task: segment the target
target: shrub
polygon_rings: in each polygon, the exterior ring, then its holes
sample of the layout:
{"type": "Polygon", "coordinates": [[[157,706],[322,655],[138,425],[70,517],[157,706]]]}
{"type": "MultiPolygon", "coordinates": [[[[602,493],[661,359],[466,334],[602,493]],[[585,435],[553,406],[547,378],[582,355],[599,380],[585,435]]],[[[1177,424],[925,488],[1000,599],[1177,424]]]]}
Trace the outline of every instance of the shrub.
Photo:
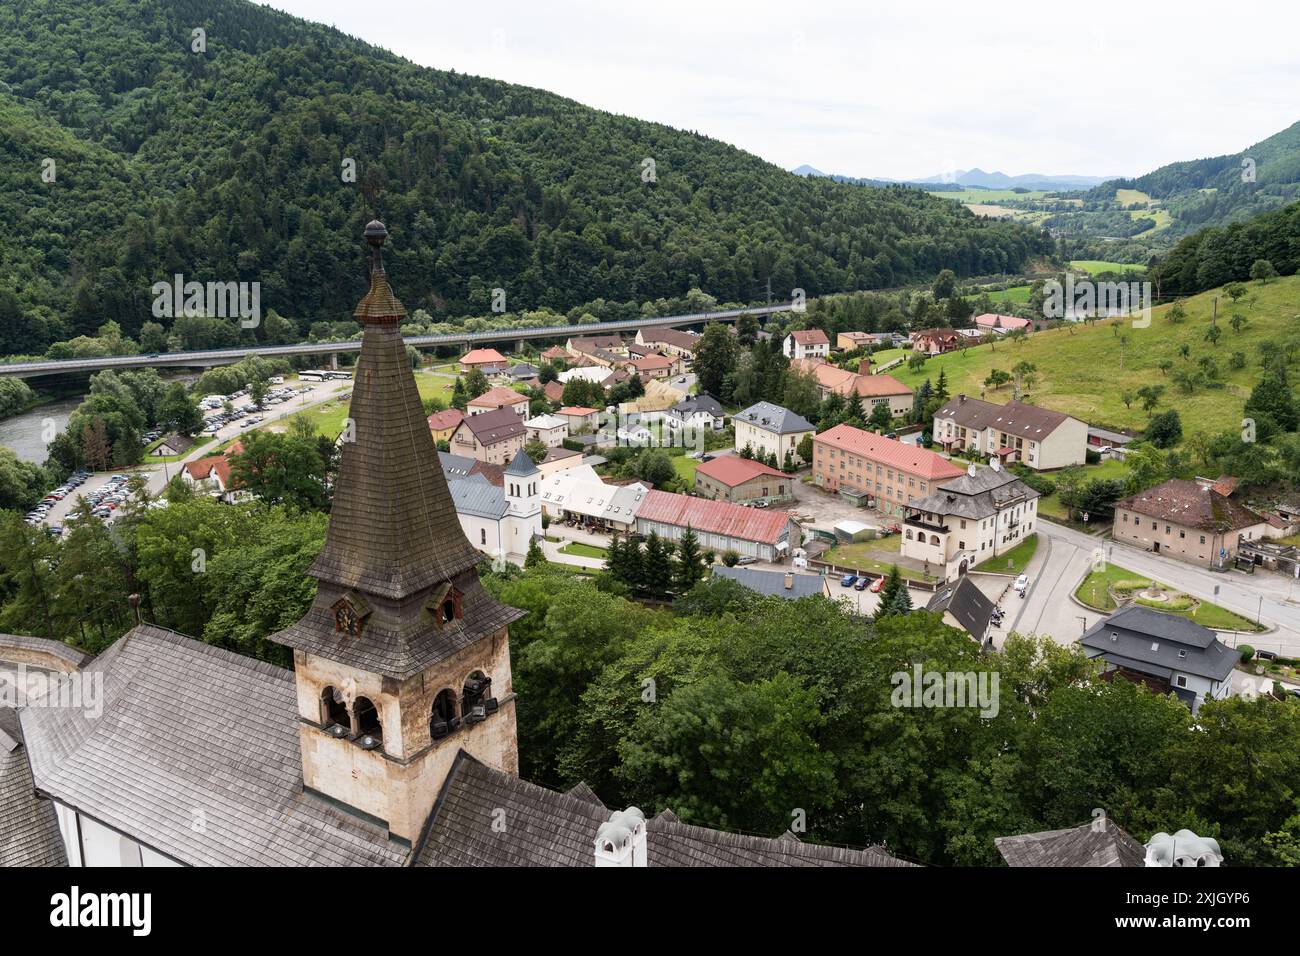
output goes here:
{"type": "Polygon", "coordinates": [[[740,556],[736,551],[730,549],[723,553],[723,562],[726,567],[734,567],[738,564],[740,556]]]}
{"type": "Polygon", "coordinates": [[[1237,648],[1241,653],[1241,659],[1244,663],[1250,660],[1255,656],[1255,650],[1251,645],[1242,644],[1237,648]]]}

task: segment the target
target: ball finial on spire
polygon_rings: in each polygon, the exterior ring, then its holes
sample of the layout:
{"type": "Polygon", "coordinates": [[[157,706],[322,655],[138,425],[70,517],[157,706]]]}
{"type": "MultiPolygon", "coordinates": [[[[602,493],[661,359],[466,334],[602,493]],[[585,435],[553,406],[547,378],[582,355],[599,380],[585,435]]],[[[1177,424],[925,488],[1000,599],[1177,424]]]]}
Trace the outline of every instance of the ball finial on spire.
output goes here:
{"type": "Polygon", "coordinates": [[[371,247],[371,258],[372,270],[382,270],[381,250],[388,235],[386,228],[380,220],[374,219],[367,224],[363,234],[366,241],[371,247]]]}

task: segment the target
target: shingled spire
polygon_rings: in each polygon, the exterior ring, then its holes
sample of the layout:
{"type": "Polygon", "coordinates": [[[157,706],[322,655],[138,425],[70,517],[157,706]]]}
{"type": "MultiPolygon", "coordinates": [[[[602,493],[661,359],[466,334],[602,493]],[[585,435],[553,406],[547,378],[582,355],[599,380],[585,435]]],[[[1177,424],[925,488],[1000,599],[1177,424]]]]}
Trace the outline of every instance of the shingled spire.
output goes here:
{"type": "Polygon", "coordinates": [[[340,466],[324,548],[308,573],[319,581],[317,600],[303,620],[271,638],[281,644],[358,668],[402,679],[522,616],[490,599],[478,583],[475,566],[485,558],[465,538],[444,476],[399,329],[406,312],[389,286],[380,251],[388,234],[383,224],[373,220],[364,231],[371,250],[370,288],[354,313],[364,328],[340,466]],[[439,607],[454,594],[455,616],[443,621],[439,607]]]}
{"type": "Polygon", "coordinates": [[[400,332],[406,312],[390,288],[380,252],[388,233],[382,223],[373,220],[364,231],[373,256],[369,290],[353,314],[364,326],[362,347],[355,374],[347,432],[325,546],[310,572],[317,580],[400,600],[434,583],[451,579],[482,559],[465,538],[450,496],[400,332]]]}

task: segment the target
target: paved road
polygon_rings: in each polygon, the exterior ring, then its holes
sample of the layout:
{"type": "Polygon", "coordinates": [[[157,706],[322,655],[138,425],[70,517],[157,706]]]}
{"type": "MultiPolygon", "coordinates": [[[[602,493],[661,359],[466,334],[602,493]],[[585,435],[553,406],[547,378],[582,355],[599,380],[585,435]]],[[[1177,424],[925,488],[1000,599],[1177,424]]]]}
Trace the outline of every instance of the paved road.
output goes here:
{"type": "MultiPolygon", "coordinates": [[[[1060,643],[1070,643],[1103,615],[1089,611],[1074,602],[1070,596],[1093,564],[1097,550],[1106,561],[1175,587],[1198,598],[1208,600],[1254,621],[1258,613],[1265,625],[1274,625],[1277,629],[1261,635],[1243,635],[1241,639],[1255,647],[1295,655],[1300,654],[1300,582],[1262,570],[1250,576],[1236,571],[1220,573],[1150,553],[1126,544],[1103,540],[1039,519],[1040,545],[1027,571],[1032,582],[1022,610],[1012,616],[1012,628],[1023,633],[1049,634],[1060,643]]],[[[1230,631],[1226,639],[1230,645],[1237,642],[1230,631]]]]}

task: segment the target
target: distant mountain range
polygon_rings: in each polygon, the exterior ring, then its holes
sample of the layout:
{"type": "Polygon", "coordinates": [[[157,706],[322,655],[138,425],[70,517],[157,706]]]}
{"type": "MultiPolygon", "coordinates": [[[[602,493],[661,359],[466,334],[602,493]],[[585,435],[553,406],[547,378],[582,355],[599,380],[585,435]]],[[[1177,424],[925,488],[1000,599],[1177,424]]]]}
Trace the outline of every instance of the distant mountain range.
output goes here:
{"type": "Polygon", "coordinates": [[[806,163],[792,170],[795,174],[810,177],[826,177],[836,181],[878,186],[902,183],[934,191],[957,191],[971,188],[997,190],[1018,188],[1039,191],[1071,191],[1091,188],[1116,178],[1111,176],[1051,175],[1033,173],[1013,176],[998,172],[989,173],[979,169],[959,170],[954,174],[941,174],[913,180],[874,179],[849,177],[837,174],[827,174],[806,163]]]}

